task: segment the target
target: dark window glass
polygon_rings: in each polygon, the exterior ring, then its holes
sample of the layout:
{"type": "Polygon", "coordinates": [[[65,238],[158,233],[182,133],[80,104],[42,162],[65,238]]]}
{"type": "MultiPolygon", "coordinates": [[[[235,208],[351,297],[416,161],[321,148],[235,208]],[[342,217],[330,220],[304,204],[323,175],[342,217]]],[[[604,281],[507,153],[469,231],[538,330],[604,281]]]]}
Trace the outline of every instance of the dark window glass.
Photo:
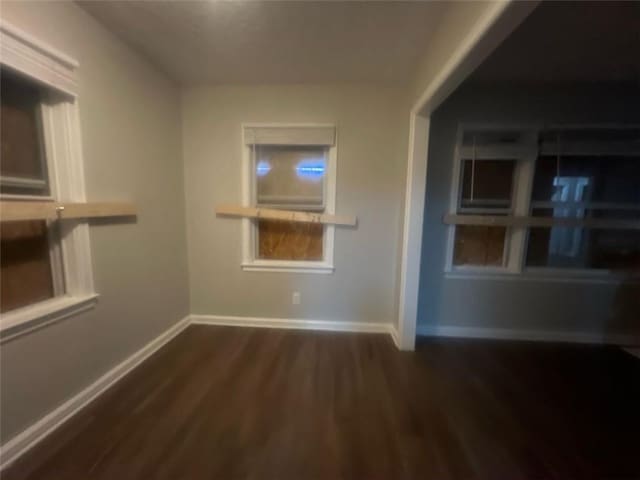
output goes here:
{"type": "MultiPolygon", "coordinates": [[[[532,215],[558,218],[640,220],[640,156],[607,154],[601,149],[633,145],[639,137],[637,129],[617,130],[579,130],[562,132],[559,148],[602,150],[596,155],[542,155],[537,160],[532,193],[532,215]]],[[[527,266],[544,266],[562,268],[601,269],[624,269],[636,265],[640,248],[640,233],[636,230],[622,230],[586,228],[552,227],[554,228],[530,228],[526,260],[527,266]]],[[[542,133],[542,142],[553,147],[553,138],[558,133],[542,133]]]]}
{"type": "MultiPolygon", "coordinates": [[[[550,228],[530,228],[526,260],[526,266],[541,267],[592,269],[630,269],[640,267],[640,231],[636,230],[554,227],[550,228]]],[[[574,209],[572,218],[584,218],[630,220],[640,220],[640,211],[574,209]]],[[[555,209],[534,209],[533,216],[553,217],[555,209]]]]}
{"type": "Polygon", "coordinates": [[[473,162],[467,159],[463,161],[461,208],[510,208],[512,194],[515,160],[477,160],[473,162]]]}
{"type": "Polygon", "coordinates": [[[633,204],[640,205],[640,157],[629,156],[625,157],[608,157],[604,156],[594,157],[561,157],[559,161],[555,156],[543,156],[538,158],[534,179],[532,201],[537,202],[591,202],[633,204]]]}
{"type": "Polygon", "coordinates": [[[2,69],[0,73],[1,89],[0,95],[1,103],[1,116],[0,129],[2,161],[0,163],[0,192],[7,194],[36,195],[48,195],[46,164],[44,154],[42,128],[40,116],[40,105],[42,93],[39,87],[32,82],[2,69]]]}
{"type": "MultiPolygon", "coordinates": [[[[41,90],[35,83],[3,69],[0,73],[1,95],[0,143],[1,151],[0,174],[0,191],[4,194],[27,195],[48,195],[47,175],[40,115],[41,90]]],[[[45,221],[1,222],[0,227],[1,244],[0,249],[1,276],[0,281],[0,311],[4,312],[29,305],[53,297],[54,291],[48,227],[45,221]]]]}

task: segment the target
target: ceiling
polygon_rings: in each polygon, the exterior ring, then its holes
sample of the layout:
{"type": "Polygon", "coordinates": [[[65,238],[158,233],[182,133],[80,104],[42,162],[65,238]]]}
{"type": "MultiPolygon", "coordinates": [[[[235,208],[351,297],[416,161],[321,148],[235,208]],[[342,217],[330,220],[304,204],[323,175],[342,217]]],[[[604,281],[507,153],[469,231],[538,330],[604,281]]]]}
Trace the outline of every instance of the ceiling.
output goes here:
{"type": "Polygon", "coordinates": [[[498,81],[525,83],[583,83],[596,82],[640,84],[640,2],[556,2],[549,1],[541,4],[493,53],[473,74],[469,81],[494,82],[498,81]]]}
{"type": "Polygon", "coordinates": [[[446,2],[338,2],[292,1],[248,2],[244,1],[220,2],[207,0],[198,2],[96,1],[79,1],[79,5],[180,84],[191,85],[214,83],[249,83],[406,82],[410,77],[433,32],[447,7],[446,2]]]}

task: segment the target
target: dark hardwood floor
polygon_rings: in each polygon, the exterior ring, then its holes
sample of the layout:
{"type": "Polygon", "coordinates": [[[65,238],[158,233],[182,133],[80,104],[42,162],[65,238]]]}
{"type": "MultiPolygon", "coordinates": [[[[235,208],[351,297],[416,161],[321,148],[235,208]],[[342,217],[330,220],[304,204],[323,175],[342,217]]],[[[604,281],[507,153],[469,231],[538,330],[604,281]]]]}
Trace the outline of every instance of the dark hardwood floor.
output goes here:
{"type": "Polygon", "coordinates": [[[433,339],[420,341],[415,354],[398,352],[387,336],[192,326],[5,471],[2,479],[339,479],[363,479],[640,479],[640,360],[614,348],[531,343],[433,339]]]}

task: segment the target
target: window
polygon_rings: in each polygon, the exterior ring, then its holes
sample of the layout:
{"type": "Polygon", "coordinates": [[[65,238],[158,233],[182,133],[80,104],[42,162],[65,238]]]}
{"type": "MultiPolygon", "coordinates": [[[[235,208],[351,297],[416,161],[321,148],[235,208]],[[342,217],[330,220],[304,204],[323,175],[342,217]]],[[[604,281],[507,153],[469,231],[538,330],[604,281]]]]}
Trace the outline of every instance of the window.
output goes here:
{"type": "MultiPolygon", "coordinates": [[[[1,96],[0,142],[2,158],[0,165],[0,196],[3,202],[84,202],[84,192],[75,80],[77,62],[4,22],[0,27],[0,42],[3,48],[0,70],[1,96]]],[[[0,325],[3,340],[37,327],[92,307],[97,296],[93,291],[88,231],[88,225],[76,221],[36,220],[6,221],[0,224],[0,261],[1,265],[0,310],[2,314],[0,325]]]]}
{"type": "MultiPolygon", "coordinates": [[[[245,144],[245,204],[265,208],[313,212],[335,213],[335,171],[336,157],[335,130],[334,126],[276,125],[252,125],[243,127],[245,144]]],[[[333,245],[334,227],[329,225],[261,219],[251,220],[245,219],[245,246],[243,268],[249,270],[314,272],[331,272],[333,268],[333,245]]]]}
{"type": "MultiPolygon", "coordinates": [[[[462,132],[457,150],[455,194],[453,208],[456,213],[462,215],[489,216],[509,216],[522,209],[522,196],[517,195],[517,185],[526,172],[532,138],[530,133],[513,130],[470,130],[462,132]]],[[[452,267],[504,269],[513,268],[513,260],[518,254],[510,255],[512,230],[504,226],[482,225],[458,225],[455,230],[451,261],[452,267]]]]}
{"type": "Polygon", "coordinates": [[[640,266],[640,186],[640,129],[635,127],[615,128],[581,127],[513,130],[494,128],[468,128],[462,130],[456,154],[452,210],[459,216],[473,215],[475,220],[461,222],[451,227],[448,270],[452,271],[473,269],[519,273],[524,271],[567,272],[576,273],[618,270],[640,266]]]}
{"type": "MultiPolygon", "coordinates": [[[[512,208],[512,199],[513,179],[516,161],[510,159],[500,160],[486,159],[478,160],[474,159],[462,159],[461,194],[459,200],[458,213],[474,213],[482,215],[497,214],[505,215],[510,213],[512,208]]],[[[459,227],[457,232],[454,253],[454,265],[482,265],[501,266],[504,261],[504,248],[506,231],[504,227],[467,225],[459,227]]]]}
{"type": "MultiPolygon", "coordinates": [[[[1,91],[0,95],[1,109],[0,137],[2,158],[0,165],[0,193],[19,199],[39,197],[49,198],[50,192],[46,153],[44,142],[41,105],[47,92],[32,81],[4,69],[0,72],[1,91]]],[[[63,294],[63,285],[60,256],[60,234],[53,222],[33,220],[2,223],[0,229],[1,242],[0,259],[1,267],[0,312],[4,313],[22,307],[63,294]]]]}
{"type": "Polygon", "coordinates": [[[2,162],[0,166],[0,191],[5,194],[40,195],[47,196],[49,192],[49,187],[46,157],[43,132],[41,104],[46,94],[46,90],[28,79],[15,74],[5,69],[0,69],[1,89],[1,144],[2,162]]]}
{"type": "MultiPolygon", "coordinates": [[[[292,146],[257,146],[256,148],[255,165],[256,205],[260,207],[290,209],[308,211],[325,211],[326,147],[292,146]]],[[[324,229],[322,224],[300,223],[263,219],[257,221],[256,238],[259,259],[315,261],[322,261],[324,229]]]]}
{"type": "MultiPolygon", "coordinates": [[[[631,128],[622,130],[603,129],[595,130],[552,130],[543,132],[541,136],[541,153],[536,162],[531,205],[531,215],[558,218],[640,220],[640,130],[631,128]]],[[[550,228],[532,228],[529,235],[526,260],[526,267],[540,267],[616,270],[640,265],[640,234],[639,230],[575,228],[558,226],[550,228]]]]}

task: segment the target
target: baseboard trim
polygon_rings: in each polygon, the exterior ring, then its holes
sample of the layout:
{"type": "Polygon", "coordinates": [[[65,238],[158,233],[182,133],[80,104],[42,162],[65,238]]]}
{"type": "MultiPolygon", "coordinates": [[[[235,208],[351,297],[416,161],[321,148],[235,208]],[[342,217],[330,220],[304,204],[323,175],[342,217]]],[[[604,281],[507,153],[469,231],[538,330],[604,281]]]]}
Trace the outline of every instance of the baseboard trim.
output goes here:
{"type": "Polygon", "coordinates": [[[450,326],[439,325],[434,326],[417,325],[417,336],[493,339],[556,342],[595,344],[632,345],[637,344],[637,338],[632,335],[587,333],[579,332],[527,330],[496,328],[450,326]]]}
{"type": "Polygon", "coordinates": [[[274,318],[229,316],[192,314],[191,317],[191,324],[264,328],[308,330],[364,333],[379,333],[392,335],[393,325],[389,323],[341,321],[274,318]]]}
{"type": "Polygon", "coordinates": [[[4,444],[0,448],[0,471],[7,467],[50,434],[158,350],[179,334],[191,324],[288,329],[345,332],[389,334],[395,345],[399,345],[397,330],[392,323],[359,322],[344,322],[320,320],[289,319],[206,315],[188,315],[166,331],[99,378],[93,383],[4,444]]]}
{"type": "Polygon", "coordinates": [[[389,326],[389,333],[393,341],[395,346],[400,350],[402,350],[399,333],[395,325],[391,324],[389,326]]]}
{"type": "Polygon", "coordinates": [[[191,317],[187,316],[99,378],[93,383],[4,444],[0,448],[0,470],[4,469],[33,447],[123,377],[189,326],[191,317]]]}

